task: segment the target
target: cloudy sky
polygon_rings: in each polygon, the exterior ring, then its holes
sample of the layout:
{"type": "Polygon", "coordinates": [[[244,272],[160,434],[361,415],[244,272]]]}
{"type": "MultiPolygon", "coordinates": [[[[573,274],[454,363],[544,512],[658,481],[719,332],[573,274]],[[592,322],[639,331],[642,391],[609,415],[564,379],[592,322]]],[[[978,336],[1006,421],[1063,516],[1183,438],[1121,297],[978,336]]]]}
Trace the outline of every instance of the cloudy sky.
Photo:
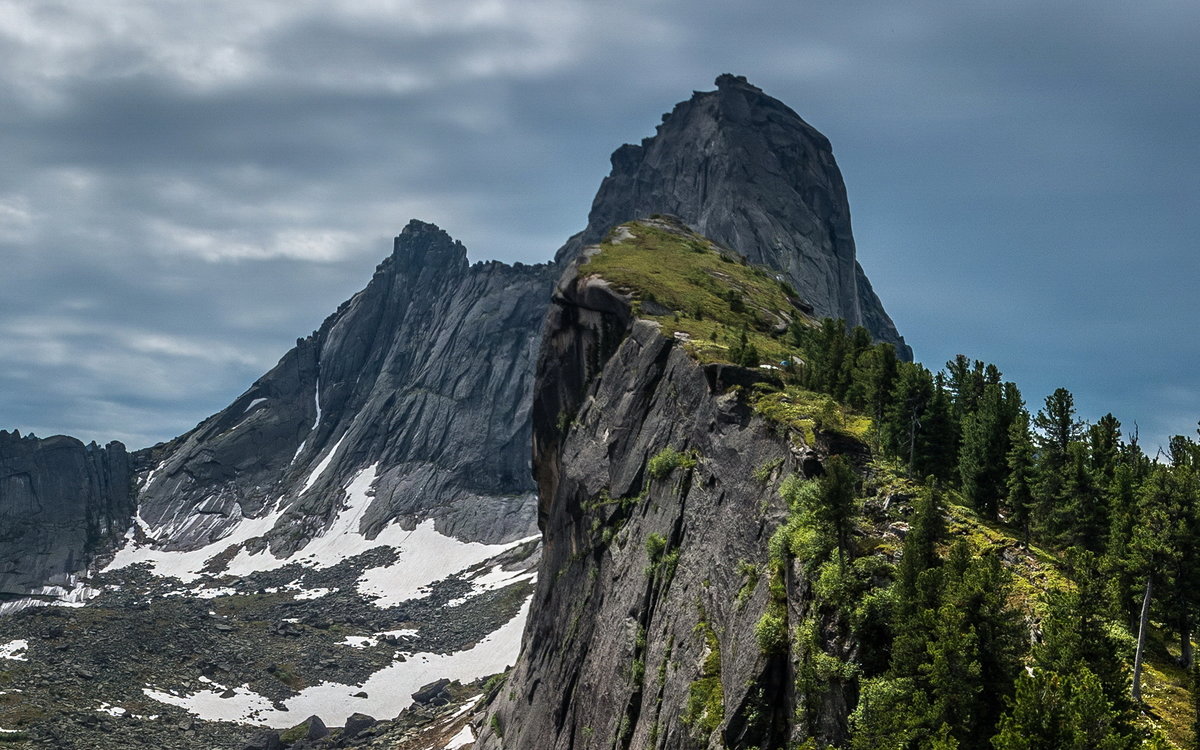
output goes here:
{"type": "Polygon", "coordinates": [[[724,72],[738,73],[790,105],[831,139],[849,189],[860,259],[894,320],[923,361],[936,367],[959,351],[996,362],[1034,405],[1056,386],[1071,388],[1088,419],[1110,410],[1150,442],[1194,429],[1200,413],[1200,294],[1200,5],[1192,0],[965,3],[958,2],[525,0],[285,0],[112,0],[102,3],[0,0],[0,427],[144,446],[181,433],[229,402],[368,279],[409,217],[433,221],[464,242],[475,259],[542,261],[580,227],[615,146],[651,134],[662,113],[724,72]]]}

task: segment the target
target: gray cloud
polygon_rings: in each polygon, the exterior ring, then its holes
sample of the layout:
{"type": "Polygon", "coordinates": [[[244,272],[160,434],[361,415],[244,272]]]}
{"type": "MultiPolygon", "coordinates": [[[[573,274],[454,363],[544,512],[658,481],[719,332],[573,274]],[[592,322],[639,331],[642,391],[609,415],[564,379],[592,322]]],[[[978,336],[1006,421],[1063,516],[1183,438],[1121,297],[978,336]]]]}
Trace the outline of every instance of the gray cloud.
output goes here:
{"type": "Polygon", "coordinates": [[[990,7],[939,2],[560,2],[549,0],[154,3],[130,0],[101,4],[0,2],[0,147],[7,163],[0,173],[0,424],[139,446],[174,436],[227,403],[368,278],[395,233],[412,216],[437,223],[465,242],[474,257],[538,262],[581,225],[612,148],[651,134],[660,114],[725,71],[740,73],[789,104],[832,139],[848,183],[861,261],[896,322],[925,361],[935,366],[959,351],[997,361],[1034,402],[1059,384],[1071,387],[1089,418],[1111,409],[1153,441],[1193,427],[1200,410],[1200,349],[1190,328],[1200,306],[1191,288],[1200,265],[1196,254],[1200,100],[1200,7],[1174,2],[1059,4],[1015,2],[990,7]]]}

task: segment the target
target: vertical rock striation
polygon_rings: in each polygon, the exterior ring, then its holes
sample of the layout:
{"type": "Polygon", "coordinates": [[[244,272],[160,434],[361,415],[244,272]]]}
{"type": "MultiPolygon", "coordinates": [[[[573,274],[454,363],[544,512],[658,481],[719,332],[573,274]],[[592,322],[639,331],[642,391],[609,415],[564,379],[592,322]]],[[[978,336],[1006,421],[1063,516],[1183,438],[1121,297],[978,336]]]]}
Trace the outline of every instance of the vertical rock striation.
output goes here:
{"type": "Polygon", "coordinates": [[[104,448],[61,435],[43,439],[0,430],[0,607],[7,603],[12,608],[31,603],[73,600],[79,596],[73,575],[86,567],[93,553],[123,535],[135,510],[128,456],[122,443],[112,442],[104,448]]]}
{"type": "MultiPolygon", "coordinates": [[[[823,435],[807,446],[763,421],[738,393],[750,390],[762,371],[696,363],[675,338],[664,336],[658,323],[636,317],[627,299],[583,266],[572,267],[559,284],[547,320],[534,395],[534,460],[543,530],[543,558],[519,660],[481,722],[477,750],[627,748],[790,747],[810,737],[835,744],[845,739],[848,688],[831,679],[818,695],[796,696],[798,657],[785,648],[773,653],[762,647],[755,628],[774,594],[766,579],[770,537],[789,512],[777,488],[783,476],[819,472],[819,456],[829,451],[823,435]],[[665,448],[684,458],[662,465],[665,448]],[[810,717],[801,727],[797,714],[810,717]]],[[[781,586],[789,623],[813,617],[806,570],[790,563],[781,586]]]]}

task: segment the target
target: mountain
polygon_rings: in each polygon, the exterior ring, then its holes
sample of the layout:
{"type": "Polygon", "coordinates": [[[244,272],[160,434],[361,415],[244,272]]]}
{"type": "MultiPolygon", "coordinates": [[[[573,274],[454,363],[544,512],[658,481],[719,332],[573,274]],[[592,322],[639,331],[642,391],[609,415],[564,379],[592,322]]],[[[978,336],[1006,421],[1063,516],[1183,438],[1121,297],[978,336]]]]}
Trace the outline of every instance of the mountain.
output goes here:
{"type": "Polygon", "coordinates": [[[372,466],[374,499],[362,517],[361,530],[370,537],[396,518],[407,526],[430,519],[441,534],[492,544],[528,536],[535,531],[529,470],[529,391],[552,267],[468,262],[465,248],[435,226],[413,220],[396,239],[393,253],[380,265],[368,286],[349,300],[228,407],[173,442],[134,454],[142,469],[138,513],[169,550],[188,550],[227,536],[231,527],[272,509],[287,510],[279,523],[265,534],[272,554],[286,556],[323,531],[336,514],[347,479],[372,466]]]}
{"type": "MultiPolygon", "coordinates": [[[[542,331],[561,336],[565,296],[557,281],[570,285],[576,258],[620,221],[660,214],[708,234],[732,268],[750,260],[770,270],[758,277],[787,308],[785,318],[840,315],[911,356],[857,266],[844,187],[826,140],[786,107],[738,77],[721,76],[717,91],[698,93],[667,116],[655,137],[617,150],[583,232],[569,239],[550,264],[468,263],[465,248],[434,225],[412,221],[368,284],[227,407],[177,439],[126,455],[119,444],[86,452],[104,451],[103,497],[69,512],[75,498],[43,496],[88,533],[57,539],[52,566],[24,560],[47,543],[26,543],[13,554],[10,610],[34,604],[90,603],[84,612],[39,607],[0,620],[0,645],[26,644],[42,675],[70,684],[67,694],[47,694],[32,683],[21,700],[56,721],[47,729],[104,748],[106,730],[70,718],[70,706],[89,703],[126,707],[131,722],[142,716],[197,717],[195,741],[223,747],[241,723],[282,728],[319,709],[330,724],[355,711],[394,715],[425,677],[450,676],[467,682],[513,663],[534,580],[557,581],[560,573],[541,563],[540,523],[547,559],[562,562],[549,462],[533,468],[529,445],[543,459],[548,425],[570,424],[575,412],[534,403],[535,373],[543,395],[558,387],[578,396],[594,372],[565,366],[553,378],[542,331]],[[81,631],[105,635],[69,652],[47,646],[81,631]],[[105,679],[81,684],[70,675],[104,669],[105,679]],[[76,588],[42,593],[51,576],[76,588]]],[[[635,316],[619,312],[598,334],[606,358],[635,316]]],[[[34,517],[21,534],[43,540],[54,534],[55,510],[34,517]]],[[[58,482],[59,462],[26,463],[34,485],[58,482]]],[[[28,505],[12,484],[0,483],[0,507],[28,505]]],[[[25,450],[0,439],[0,467],[25,450]]],[[[618,296],[591,296],[608,311],[628,307],[618,296]]],[[[152,742],[156,728],[135,724],[152,742]]],[[[640,430],[628,419],[619,429],[640,430]]]]}
{"type": "Polygon", "coordinates": [[[716,78],[717,91],[697,93],[665,115],[655,135],[636,145],[625,145],[612,154],[612,172],[603,182],[592,204],[587,228],[562,247],[556,257],[562,263],[577,255],[581,247],[599,242],[612,226],[657,214],[671,214],[705,236],[743,254],[750,262],[782,272],[818,317],[843,318],[850,326],[863,325],[877,340],[894,344],[902,359],[912,360],[912,353],[875,294],[856,257],[845,185],[828,139],[782,103],[740,77],[726,74],[716,78]]]}

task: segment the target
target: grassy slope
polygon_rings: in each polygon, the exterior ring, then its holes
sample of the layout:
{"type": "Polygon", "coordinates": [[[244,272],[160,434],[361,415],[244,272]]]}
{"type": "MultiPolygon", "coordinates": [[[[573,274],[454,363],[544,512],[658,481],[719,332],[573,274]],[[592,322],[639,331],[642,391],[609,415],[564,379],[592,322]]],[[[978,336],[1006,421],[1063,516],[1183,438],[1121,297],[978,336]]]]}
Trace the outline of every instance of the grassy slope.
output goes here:
{"type": "Polygon", "coordinates": [[[630,293],[641,309],[642,317],[659,322],[665,335],[684,334],[687,350],[701,362],[729,362],[728,349],[737,342],[743,327],[749,341],[758,349],[764,362],[779,362],[793,354],[771,331],[778,326],[784,326],[803,314],[789,301],[790,288],[763,268],[743,264],[740,258],[703,237],[664,220],[649,220],[626,224],[614,230],[588,262],[582,272],[599,275],[624,292],[630,293]],[[671,312],[652,314],[664,308],[671,312]]]}
{"type": "MultiPolygon", "coordinates": [[[[632,297],[640,317],[659,322],[665,335],[683,339],[687,350],[699,363],[730,362],[729,351],[744,330],[765,363],[797,362],[800,355],[780,332],[791,320],[813,323],[797,306],[791,289],[766,270],[744,264],[741,259],[704,238],[664,219],[628,223],[614,230],[587,263],[583,273],[598,275],[632,297]]],[[[967,539],[977,553],[997,552],[1013,575],[1013,604],[1035,623],[1045,614],[1044,593],[1070,585],[1056,556],[1040,547],[1020,545],[1015,531],[1003,524],[985,521],[951,492],[948,507],[950,533],[967,539]]],[[[870,443],[872,421],[843,407],[828,396],[783,384],[762,386],[748,396],[755,409],[767,419],[788,428],[810,445],[814,444],[817,432],[831,432],[870,443]]],[[[1187,673],[1173,661],[1180,650],[1158,629],[1150,639],[1143,683],[1147,725],[1161,729],[1176,747],[1192,747],[1192,701],[1187,673]]],[[[914,494],[919,488],[890,463],[876,460],[870,485],[877,497],[914,494]]],[[[865,547],[890,556],[899,547],[897,538],[865,528],[865,547]]]]}
{"type": "MultiPolygon", "coordinates": [[[[783,371],[799,360],[799,353],[790,345],[785,330],[794,321],[812,325],[813,321],[798,307],[799,302],[789,285],[760,267],[745,264],[742,259],[701,236],[663,219],[627,223],[615,229],[589,260],[582,273],[598,275],[632,297],[640,317],[660,323],[664,335],[683,339],[686,350],[700,363],[731,363],[730,349],[738,343],[743,331],[767,371],[783,371]]],[[[870,420],[851,412],[826,395],[814,393],[792,385],[758,390],[750,396],[757,411],[772,421],[794,429],[811,445],[817,430],[831,432],[866,441],[871,427],[870,420]]]]}

